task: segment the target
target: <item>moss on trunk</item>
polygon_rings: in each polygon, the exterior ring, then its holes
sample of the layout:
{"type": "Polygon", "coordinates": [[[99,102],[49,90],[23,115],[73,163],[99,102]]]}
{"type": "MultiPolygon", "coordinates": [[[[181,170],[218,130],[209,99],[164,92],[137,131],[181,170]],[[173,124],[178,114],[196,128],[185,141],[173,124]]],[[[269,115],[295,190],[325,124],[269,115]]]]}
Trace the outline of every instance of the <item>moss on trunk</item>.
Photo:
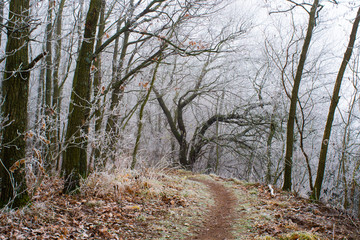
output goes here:
{"type": "Polygon", "coordinates": [[[8,23],[8,37],[6,49],[8,56],[6,59],[4,78],[2,80],[2,94],[4,101],[2,108],[2,113],[4,118],[8,118],[7,122],[8,126],[3,129],[3,136],[1,148],[1,161],[2,159],[1,169],[2,175],[1,188],[0,207],[9,203],[8,207],[15,208],[22,207],[28,203],[29,199],[25,178],[24,164],[26,147],[26,140],[24,136],[27,129],[27,109],[29,84],[28,55],[29,17],[29,0],[12,0],[10,4],[9,19],[12,19],[8,23]]]}
{"type": "Polygon", "coordinates": [[[73,87],[69,110],[68,124],[65,138],[67,146],[64,156],[64,161],[63,168],[65,180],[64,189],[65,194],[75,191],[79,186],[81,177],[86,177],[87,173],[87,145],[88,119],[90,111],[90,72],[97,24],[101,7],[101,0],[91,0],[89,10],[87,14],[85,26],[84,39],[81,45],[80,52],[77,61],[73,82],[73,87]]]}

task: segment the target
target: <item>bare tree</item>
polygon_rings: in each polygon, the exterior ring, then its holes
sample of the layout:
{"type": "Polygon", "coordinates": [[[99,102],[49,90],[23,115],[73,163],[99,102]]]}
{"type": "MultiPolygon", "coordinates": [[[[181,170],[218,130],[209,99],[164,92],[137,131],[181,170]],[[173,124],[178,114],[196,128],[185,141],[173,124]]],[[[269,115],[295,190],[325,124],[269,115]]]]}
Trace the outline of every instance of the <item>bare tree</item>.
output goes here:
{"type": "Polygon", "coordinates": [[[137,131],[135,145],[132,155],[131,169],[134,169],[136,165],[137,161],[137,153],[139,146],[143,124],[143,120],[144,110],[145,106],[149,99],[151,91],[152,91],[154,84],[156,80],[157,74],[158,69],[161,62],[161,55],[160,58],[157,60],[158,62],[155,67],[154,70],[152,78],[150,84],[149,88],[144,89],[147,91],[147,92],[142,103],[140,107],[139,114],[138,129],[137,131]]]}
{"type": "Polygon", "coordinates": [[[309,13],[309,19],[307,32],[304,41],[303,46],[298,64],[291,94],[290,106],[287,125],[286,146],[284,174],[284,179],[283,190],[290,191],[292,184],[292,174],[293,156],[294,134],[294,128],[296,115],[296,111],[298,99],[298,94],[305,64],[313,32],[315,26],[317,11],[319,4],[319,0],[314,0],[311,9],[309,13]]]}
{"type": "Polygon", "coordinates": [[[350,36],[349,42],[342,61],[335,83],[330,105],[327,119],[324,131],[321,147],[318,166],[317,171],[317,176],[315,181],[314,188],[311,195],[311,198],[317,200],[320,198],[321,189],[325,171],[326,162],[326,158],[330,137],[332,126],[333,121],[335,113],[339,100],[339,94],[342,81],[347,65],[350,59],[352,54],[358,28],[360,20],[360,8],[359,8],[354,22],[350,36]]]}
{"type": "MultiPolygon", "coordinates": [[[[246,144],[246,140],[250,133],[257,131],[258,126],[264,124],[263,120],[251,113],[262,104],[250,104],[246,107],[235,106],[226,112],[223,108],[221,112],[215,109],[215,113],[206,108],[204,109],[197,106],[202,106],[201,102],[208,98],[212,99],[220,93],[219,98],[224,98],[224,86],[227,84],[219,80],[220,76],[214,73],[223,72],[224,64],[215,61],[221,56],[221,52],[216,54],[208,53],[203,55],[204,60],[200,62],[199,73],[195,75],[183,73],[180,69],[173,72],[180,72],[179,76],[174,75],[174,73],[165,75],[168,83],[163,83],[163,89],[153,88],[154,93],[167,121],[170,130],[178,146],[178,153],[177,162],[183,167],[189,169],[193,169],[197,162],[204,154],[206,146],[213,143],[237,151],[236,148],[241,148],[250,147],[246,144]],[[227,129],[238,129],[236,130],[228,130],[229,134],[216,132],[216,125],[225,124],[227,129]],[[198,108],[200,112],[209,112],[207,117],[201,116],[195,113],[193,117],[188,116],[190,111],[198,108]],[[166,98],[171,95],[167,89],[178,88],[173,98],[174,107],[166,98]],[[232,147],[230,143],[231,142],[237,147],[232,147]],[[182,85],[184,89],[178,89],[182,85]],[[166,77],[170,75],[175,77],[166,77]],[[194,78],[190,83],[189,81],[194,78]]],[[[173,68],[181,66],[180,63],[175,62],[173,68]]],[[[191,61],[189,61],[189,67],[195,64],[191,61]]],[[[184,65],[185,70],[188,65],[184,65]]]]}
{"type": "MultiPolygon", "coordinates": [[[[144,18],[147,14],[154,13],[162,6],[164,0],[153,0],[146,5],[141,12],[133,16],[134,7],[129,8],[129,12],[130,18],[126,18],[122,27],[97,48],[93,50],[94,46],[94,37],[99,15],[99,11],[101,8],[101,1],[93,0],[90,5],[85,26],[84,40],[81,47],[77,65],[75,72],[73,84],[73,89],[69,111],[69,119],[66,137],[66,141],[68,145],[64,157],[64,162],[63,166],[66,180],[64,190],[66,192],[74,191],[79,185],[80,176],[85,177],[87,172],[87,145],[88,123],[90,114],[90,105],[89,76],[91,67],[91,63],[96,57],[100,53],[111,43],[125,33],[135,28],[145,20],[144,18]]],[[[142,62],[132,69],[115,84],[115,89],[119,89],[124,81],[136,73],[141,69],[154,63],[154,58],[158,56],[163,50],[161,47],[148,57],[142,62]]],[[[155,17],[162,13],[160,10],[155,17]]]]}

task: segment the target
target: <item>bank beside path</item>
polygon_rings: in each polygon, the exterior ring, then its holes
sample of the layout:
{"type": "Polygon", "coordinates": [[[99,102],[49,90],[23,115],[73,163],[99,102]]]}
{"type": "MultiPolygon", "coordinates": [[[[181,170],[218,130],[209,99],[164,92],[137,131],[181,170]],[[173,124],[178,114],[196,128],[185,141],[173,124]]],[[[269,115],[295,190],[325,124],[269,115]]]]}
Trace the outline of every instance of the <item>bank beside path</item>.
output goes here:
{"type": "Polygon", "coordinates": [[[9,211],[4,208],[0,213],[0,239],[139,239],[192,239],[209,240],[242,239],[246,240],[263,239],[355,239],[360,239],[360,222],[346,214],[333,208],[285,193],[276,188],[272,195],[268,186],[231,179],[224,179],[214,175],[194,174],[186,171],[170,169],[145,169],[141,171],[124,170],[111,173],[93,173],[82,185],[78,195],[62,195],[63,181],[56,177],[45,177],[40,187],[35,191],[30,205],[22,209],[9,211]]]}

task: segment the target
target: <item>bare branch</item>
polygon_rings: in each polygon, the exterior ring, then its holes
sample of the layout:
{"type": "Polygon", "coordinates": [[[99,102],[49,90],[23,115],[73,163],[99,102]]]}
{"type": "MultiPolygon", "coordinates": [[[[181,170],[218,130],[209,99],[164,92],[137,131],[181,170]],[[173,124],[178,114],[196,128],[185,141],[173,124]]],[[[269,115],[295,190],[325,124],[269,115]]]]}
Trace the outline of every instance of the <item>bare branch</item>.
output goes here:
{"type": "Polygon", "coordinates": [[[303,8],[309,15],[310,13],[310,12],[306,7],[306,6],[310,6],[310,7],[313,5],[306,3],[302,3],[300,4],[292,0],[286,0],[289,2],[293,4],[295,4],[289,8],[284,10],[280,10],[269,12],[269,14],[280,13],[284,13],[292,11],[294,8],[299,7],[303,8]]]}
{"type": "Polygon", "coordinates": [[[34,67],[36,63],[42,59],[43,57],[47,55],[47,52],[42,52],[44,53],[39,54],[36,58],[31,61],[28,66],[24,68],[25,72],[27,70],[29,70],[34,67]]]}

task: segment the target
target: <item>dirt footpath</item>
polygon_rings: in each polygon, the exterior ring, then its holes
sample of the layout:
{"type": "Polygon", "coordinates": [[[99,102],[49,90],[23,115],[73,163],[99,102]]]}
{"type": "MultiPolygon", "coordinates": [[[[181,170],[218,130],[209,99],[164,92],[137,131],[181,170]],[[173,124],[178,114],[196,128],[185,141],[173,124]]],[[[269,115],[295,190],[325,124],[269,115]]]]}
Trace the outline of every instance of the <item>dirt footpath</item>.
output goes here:
{"type": "Polygon", "coordinates": [[[190,239],[207,240],[218,240],[233,239],[231,232],[233,223],[234,223],[236,216],[235,212],[235,208],[237,205],[237,200],[233,193],[221,184],[211,180],[196,179],[192,179],[192,180],[200,182],[204,184],[209,187],[209,190],[214,198],[214,203],[207,211],[208,213],[205,218],[203,223],[203,227],[194,230],[195,236],[190,239]]]}

